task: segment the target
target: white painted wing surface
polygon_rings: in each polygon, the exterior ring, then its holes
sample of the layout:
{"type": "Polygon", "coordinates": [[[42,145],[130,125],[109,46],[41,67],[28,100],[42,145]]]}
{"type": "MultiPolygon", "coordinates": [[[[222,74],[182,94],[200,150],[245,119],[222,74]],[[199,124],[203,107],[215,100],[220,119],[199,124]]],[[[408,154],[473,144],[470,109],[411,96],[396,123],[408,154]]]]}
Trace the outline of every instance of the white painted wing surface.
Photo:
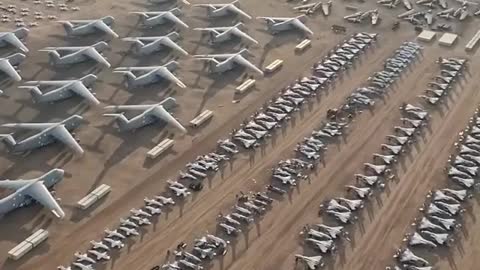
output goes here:
{"type": "Polygon", "coordinates": [[[158,117],[179,130],[183,133],[185,133],[187,132],[185,128],[168,112],[162,107],[164,106],[157,106],[152,112],[158,117]]]}
{"type": "Polygon", "coordinates": [[[97,62],[103,64],[108,67],[112,66],[111,65],[95,48],[91,47],[83,51],[83,54],[91,58],[97,62]]]}
{"type": "Polygon", "coordinates": [[[22,42],[19,38],[12,33],[8,33],[2,37],[4,41],[12,45],[12,46],[16,47],[24,52],[28,52],[29,51],[28,49],[22,42]]]}
{"type": "Polygon", "coordinates": [[[4,72],[6,74],[11,78],[16,81],[21,81],[22,78],[21,77],[15,69],[7,59],[0,59],[0,70],[4,72]]]}
{"type": "Polygon", "coordinates": [[[73,137],[69,131],[62,125],[59,125],[49,134],[54,137],[63,143],[70,148],[76,153],[80,155],[82,155],[84,152],[80,145],[78,143],[73,137]]]}
{"type": "Polygon", "coordinates": [[[37,181],[24,190],[24,193],[28,195],[49,209],[59,218],[64,218],[65,214],[61,208],[45,186],[44,186],[42,182],[38,181],[37,181]]]}
{"type": "Polygon", "coordinates": [[[74,82],[71,86],[71,91],[75,92],[78,95],[85,99],[92,104],[98,105],[100,103],[98,100],[88,88],[82,83],[78,81],[76,82],[74,82]]]}

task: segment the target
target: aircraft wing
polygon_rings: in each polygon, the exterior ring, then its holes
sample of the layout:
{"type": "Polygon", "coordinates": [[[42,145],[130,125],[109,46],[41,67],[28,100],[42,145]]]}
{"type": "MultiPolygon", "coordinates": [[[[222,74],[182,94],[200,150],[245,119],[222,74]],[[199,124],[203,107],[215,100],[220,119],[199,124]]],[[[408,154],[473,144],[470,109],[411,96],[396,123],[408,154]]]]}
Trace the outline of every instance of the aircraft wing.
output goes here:
{"type": "Polygon", "coordinates": [[[237,28],[233,28],[232,31],[232,33],[241,38],[252,42],[253,43],[258,44],[258,41],[254,39],[249,35],[242,31],[237,28]]]}
{"type": "Polygon", "coordinates": [[[163,120],[169,124],[180,130],[182,133],[186,133],[187,132],[185,128],[169,113],[162,107],[164,106],[157,106],[153,111],[152,109],[153,114],[157,117],[163,120]]]}
{"type": "Polygon", "coordinates": [[[182,88],[186,88],[186,85],[175,76],[171,71],[164,67],[162,68],[160,68],[157,72],[157,74],[163,78],[175,83],[176,84],[180,87],[182,88]]]}
{"type": "Polygon", "coordinates": [[[292,24],[299,29],[312,35],[313,35],[313,31],[311,30],[303,23],[298,19],[295,19],[291,21],[291,25],[292,24]]]}
{"type": "Polygon", "coordinates": [[[100,103],[96,97],[93,94],[83,83],[79,82],[76,82],[69,88],[78,95],[85,99],[89,102],[93,104],[97,105],[100,103]]]}
{"type": "Polygon", "coordinates": [[[118,38],[119,37],[117,33],[112,30],[106,23],[100,20],[98,20],[92,25],[95,27],[100,30],[109,34],[116,38],[118,38]]]}
{"type": "Polygon", "coordinates": [[[42,182],[38,181],[37,181],[26,188],[23,192],[31,197],[35,200],[43,205],[53,212],[52,213],[59,218],[64,218],[65,214],[57,202],[53,197],[48,190],[43,184],[42,182]]]}
{"type": "Polygon", "coordinates": [[[199,7],[210,8],[214,8],[218,6],[219,5],[209,4],[195,4],[191,6],[195,7],[199,7]]]}
{"type": "Polygon", "coordinates": [[[17,190],[27,185],[32,183],[35,180],[4,180],[0,181],[0,188],[13,190],[17,190]]]}
{"type": "Polygon", "coordinates": [[[164,44],[173,49],[177,51],[178,51],[184,55],[189,55],[189,53],[183,49],[183,48],[169,38],[167,37],[163,39],[164,44]]]}
{"type": "Polygon", "coordinates": [[[46,85],[57,86],[61,86],[70,83],[70,81],[64,80],[59,80],[57,81],[29,81],[25,82],[25,84],[34,85],[46,85]]]}
{"type": "Polygon", "coordinates": [[[25,129],[38,130],[42,130],[51,127],[52,125],[56,125],[53,123],[11,123],[7,124],[3,124],[2,126],[7,127],[20,128],[25,129]]]}
{"type": "Polygon", "coordinates": [[[281,17],[257,17],[257,19],[263,19],[265,20],[274,22],[279,21],[286,21],[291,19],[293,18],[281,17]]]}
{"type": "Polygon", "coordinates": [[[147,72],[155,69],[159,67],[160,66],[149,66],[147,67],[119,67],[115,68],[115,71],[142,71],[147,72]]]}
{"type": "Polygon", "coordinates": [[[95,48],[91,47],[83,51],[83,54],[91,58],[99,63],[103,64],[108,67],[112,66],[111,65],[95,48]]]}
{"type": "Polygon", "coordinates": [[[166,13],[165,12],[164,16],[176,24],[183,26],[185,28],[189,28],[189,26],[185,23],[172,13],[170,12],[166,13]]]}
{"type": "Polygon", "coordinates": [[[25,52],[26,52],[30,51],[28,49],[22,42],[19,38],[12,33],[8,33],[2,37],[3,41],[4,41],[12,45],[25,52]]]}
{"type": "Polygon", "coordinates": [[[228,7],[231,11],[243,16],[249,19],[253,18],[248,14],[236,6],[232,4],[233,5],[229,5],[228,7]]]}
{"type": "Polygon", "coordinates": [[[9,77],[16,81],[21,81],[22,78],[21,77],[15,69],[7,59],[0,59],[0,70],[7,74],[9,77]]]}
{"type": "Polygon", "coordinates": [[[153,106],[155,106],[152,104],[150,105],[125,105],[111,106],[107,106],[104,108],[108,110],[125,111],[129,111],[144,110],[142,111],[149,109],[153,106]]]}
{"type": "Polygon", "coordinates": [[[81,147],[68,130],[63,125],[59,125],[49,134],[66,145],[70,148],[75,152],[81,155],[81,154],[85,153],[81,147]]]}
{"type": "Polygon", "coordinates": [[[235,62],[248,68],[262,75],[263,76],[264,74],[262,70],[261,70],[257,67],[247,60],[242,56],[241,55],[237,55],[234,59],[235,62]]]}

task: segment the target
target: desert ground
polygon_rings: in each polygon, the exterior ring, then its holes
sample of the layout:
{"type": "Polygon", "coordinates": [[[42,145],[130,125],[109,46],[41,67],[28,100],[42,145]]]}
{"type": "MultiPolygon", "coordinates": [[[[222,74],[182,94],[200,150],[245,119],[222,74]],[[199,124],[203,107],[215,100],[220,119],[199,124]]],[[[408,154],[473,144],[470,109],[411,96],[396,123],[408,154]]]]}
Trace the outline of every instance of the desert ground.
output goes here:
{"type": "MultiPolygon", "coordinates": [[[[293,115],[292,120],[256,150],[245,150],[205,182],[205,188],[189,197],[155,220],[153,226],[145,227],[140,237],[129,239],[125,249],[113,253],[111,262],[96,265],[96,269],[148,269],[168,261],[166,253],[183,241],[188,244],[207,231],[216,232],[217,214],[229,211],[240,192],[259,191],[271,181],[271,168],[280,160],[294,156],[294,146],[326,120],[326,110],[340,106],[352,91],[363,84],[372,73],[381,70],[383,62],[405,41],[414,41],[416,34],[410,24],[403,23],[397,32],[390,30],[395,16],[404,10],[379,9],[383,20],[379,26],[345,24],[341,18],[350,12],[343,7],[348,4],[357,6],[364,10],[377,7],[374,2],[367,3],[340,1],[334,3],[329,18],[318,14],[309,18],[307,24],[315,33],[312,39],[312,47],[301,54],[294,54],[294,48],[304,37],[295,31],[271,37],[260,20],[244,20],[249,33],[261,44],[249,46],[252,63],[264,67],[277,58],[284,60],[284,66],[275,74],[258,79],[255,89],[243,96],[235,96],[234,89],[245,79],[245,71],[237,70],[219,76],[209,75],[202,67],[202,63],[183,56],[176,60],[181,64],[177,74],[187,85],[186,89],[164,84],[136,90],[125,90],[118,75],[89,63],[76,65],[66,69],[55,69],[47,64],[47,54],[37,51],[47,46],[88,45],[106,37],[93,35],[86,38],[65,38],[63,29],[53,22],[43,22],[31,31],[27,41],[30,52],[20,69],[24,80],[68,79],[94,72],[99,79],[93,88],[102,104],[99,108],[90,107],[78,97],[50,105],[33,104],[28,93],[12,84],[2,87],[7,96],[0,98],[0,123],[50,121],[66,118],[73,114],[80,114],[89,122],[76,131],[86,155],[77,158],[59,144],[35,151],[27,156],[14,156],[3,151],[0,155],[1,179],[13,179],[37,176],[53,168],[63,168],[67,176],[55,189],[67,216],[60,221],[38,205],[13,211],[0,220],[0,269],[52,269],[72,262],[74,252],[88,250],[90,240],[101,240],[104,228],[112,228],[134,207],[142,207],[144,198],[165,192],[166,180],[175,178],[188,162],[215,149],[217,140],[228,137],[231,131],[298,77],[311,74],[310,68],[346,36],[330,31],[331,24],[346,25],[347,35],[361,31],[379,33],[378,41],[338,80],[324,92],[293,115]],[[214,118],[205,125],[181,135],[168,127],[155,125],[130,133],[118,133],[110,119],[102,116],[103,106],[121,104],[152,104],[170,96],[174,97],[179,105],[173,113],[184,125],[205,109],[213,110],[214,118]],[[19,260],[15,262],[7,258],[7,251],[40,227],[50,231],[50,239],[19,260]],[[112,192],[104,199],[87,210],[76,209],[76,202],[103,182],[112,187],[112,192]],[[174,149],[152,161],[146,159],[146,152],[166,137],[175,139],[174,149]]],[[[345,242],[334,259],[328,262],[326,269],[382,269],[393,262],[392,255],[401,244],[429,189],[447,186],[444,170],[458,133],[465,127],[480,101],[477,83],[480,73],[479,52],[465,53],[464,46],[478,29],[478,19],[470,19],[455,29],[461,36],[453,48],[440,47],[437,42],[426,44],[422,55],[397,81],[384,99],[377,102],[373,109],[356,116],[344,139],[327,151],[324,162],[320,164],[307,181],[301,183],[284,198],[276,200],[270,210],[257,222],[233,241],[227,254],[212,261],[210,269],[299,269],[294,264],[294,254],[304,252],[299,233],[305,224],[320,223],[318,207],[324,200],[345,194],[345,185],[355,183],[353,175],[362,171],[363,162],[368,162],[400,120],[399,106],[405,102],[420,104],[419,94],[423,93],[430,78],[438,73],[437,58],[451,56],[469,58],[469,71],[440,106],[432,110],[428,128],[398,166],[396,180],[388,184],[385,191],[367,204],[357,223],[349,226],[352,242],[345,242]]],[[[147,1],[117,0],[91,1],[73,1],[82,10],[75,12],[53,12],[60,19],[88,19],[111,15],[116,18],[114,29],[121,36],[163,35],[171,30],[171,26],[143,30],[129,11],[146,10],[159,10],[170,5],[149,5],[147,1]]],[[[476,255],[479,248],[479,226],[476,220],[479,209],[478,196],[469,202],[461,234],[453,246],[434,258],[436,269],[474,270],[480,261],[476,255]]],[[[184,19],[190,29],[179,29],[182,36],[180,45],[191,54],[235,51],[242,47],[237,41],[211,49],[194,27],[223,25],[232,23],[232,19],[207,20],[204,10],[183,5],[184,19]]],[[[118,39],[109,40],[112,49],[106,54],[113,67],[163,64],[175,56],[162,54],[151,57],[133,57],[128,51],[130,45],[118,39]]],[[[253,16],[293,16],[292,3],[276,0],[241,0],[241,8],[253,16]]],[[[39,9],[28,1],[4,0],[2,4],[39,9]]],[[[10,52],[6,49],[1,49],[2,56],[10,52]]]]}

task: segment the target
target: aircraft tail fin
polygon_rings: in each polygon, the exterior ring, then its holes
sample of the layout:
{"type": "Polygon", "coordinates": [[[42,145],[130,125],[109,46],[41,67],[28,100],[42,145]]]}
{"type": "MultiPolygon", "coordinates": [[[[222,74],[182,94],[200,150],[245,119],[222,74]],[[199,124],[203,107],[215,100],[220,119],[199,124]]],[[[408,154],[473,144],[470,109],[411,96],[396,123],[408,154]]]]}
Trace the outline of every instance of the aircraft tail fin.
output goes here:
{"type": "Polygon", "coordinates": [[[13,33],[17,38],[22,39],[28,36],[29,32],[29,29],[25,27],[21,27],[23,28],[19,28],[14,31],[13,32],[13,33]]]}
{"type": "Polygon", "coordinates": [[[15,140],[12,135],[13,134],[0,134],[0,141],[4,143],[5,144],[7,148],[11,149],[12,148],[17,144],[15,140]]]}

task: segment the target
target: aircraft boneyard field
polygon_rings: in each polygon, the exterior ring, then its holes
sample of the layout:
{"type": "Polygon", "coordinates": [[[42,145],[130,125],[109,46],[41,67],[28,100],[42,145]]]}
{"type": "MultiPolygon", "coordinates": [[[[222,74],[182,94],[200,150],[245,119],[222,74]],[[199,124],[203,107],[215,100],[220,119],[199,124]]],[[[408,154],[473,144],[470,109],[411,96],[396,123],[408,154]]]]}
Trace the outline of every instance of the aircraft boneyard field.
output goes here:
{"type": "Polygon", "coordinates": [[[451,9],[451,21],[439,15],[427,29],[439,27],[460,35],[452,48],[439,45],[440,32],[432,42],[417,41],[413,24],[424,14],[397,19],[406,10],[404,1],[372,2],[337,1],[296,9],[303,1],[247,0],[213,11],[196,4],[227,3],[219,0],[199,1],[149,1],[145,0],[89,1],[21,1],[3,0],[1,32],[12,31],[23,24],[30,29],[23,40],[28,52],[10,35],[1,39],[15,45],[0,48],[2,54],[1,125],[2,140],[20,155],[2,149],[0,164],[3,179],[23,179],[31,181],[0,181],[0,214],[5,214],[0,221],[0,269],[112,269],[338,269],[478,269],[478,185],[480,158],[480,123],[478,81],[480,73],[479,49],[465,52],[465,45],[480,28],[476,3],[450,0],[446,2],[412,4],[418,11],[451,9]],[[8,251],[40,228],[50,232],[47,240],[16,261],[8,257],[8,251]],[[85,210],[77,208],[77,202],[103,183],[110,186],[112,192],[85,210]],[[153,160],[146,153],[166,138],[174,140],[174,146],[153,160]],[[197,128],[187,124],[205,110],[213,111],[213,118],[197,128]],[[303,15],[297,10],[307,10],[313,13],[284,23],[258,17],[292,17],[303,15]],[[242,95],[234,90],[248,79],[256,79],[255,87],[242,95]],[[92,28],[72,26],[65,21],[98,19],[92,28]],[[278,58],[284,63],[278,71],[268,72],[264,68],[278,58]],[[311,47],[300,53],[294,48],[306,38],[311,39],[311,47]],[[25,144],[17,142],[40,131],[47,135],[25,144]],[[31,197],[40,203],[17,208],[31,197]],[[331,25],[345,26],[347,31],[335,33],[331,25]],[[33,150],[53,138],[58,142],[33,150]],[[402,20],[397,30],[392,29],[397,20],[402,20]],[[51,123],[47,125],[27,125],[23,123],[51,123]],[[18,52],[26,56],[8,57],[18,52]],[[21,61],[16,72],[14,61],[21,61]],[[54,187],[52,195],[44,189],[54,187]],[[163,36],[168,38],[138,39],[163,36]]]}

